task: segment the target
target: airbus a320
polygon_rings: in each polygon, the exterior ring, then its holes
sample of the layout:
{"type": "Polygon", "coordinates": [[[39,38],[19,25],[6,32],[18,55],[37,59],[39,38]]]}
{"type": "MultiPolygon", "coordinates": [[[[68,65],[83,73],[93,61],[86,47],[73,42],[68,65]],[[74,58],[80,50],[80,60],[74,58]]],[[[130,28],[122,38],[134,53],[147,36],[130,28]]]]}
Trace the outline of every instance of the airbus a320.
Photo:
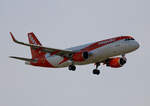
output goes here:
{"type": "Polygon", "coordinates": [[[100,74],[100,70],[98,68],[101,64],[102,63],[107,66],[110,67],[115,68],[119,68],[123,66],[127,61],[125,55],[138,49],[140,45],[139,44],[133,37],[129,36],[121,36],[104,40],[91,43],[69,48],[63,50],[59,49],[51,48],[43,46],[42,45],[33,32],[29,33],[28,34],[29,43],[19,42],[21,41],[16,40],[12,33],[10,31],[10,34],[14,42],[25,46],[29,46],[31,48],[31,52],[32,58],[25,58],[13,56],[10,56],[10,58],[13,58],[25,61],[25,65],[26,64],[34,66],[46,67],[53,68],[59,68],[68,67],[69,70],[74,71],[76,70],[76,65],[84,65],[94,63],[96,67],[95,68],[93,71],[93,74],[98,75],[100,74]],[[120,56],[118,57],[115,56],[120,56]]]}

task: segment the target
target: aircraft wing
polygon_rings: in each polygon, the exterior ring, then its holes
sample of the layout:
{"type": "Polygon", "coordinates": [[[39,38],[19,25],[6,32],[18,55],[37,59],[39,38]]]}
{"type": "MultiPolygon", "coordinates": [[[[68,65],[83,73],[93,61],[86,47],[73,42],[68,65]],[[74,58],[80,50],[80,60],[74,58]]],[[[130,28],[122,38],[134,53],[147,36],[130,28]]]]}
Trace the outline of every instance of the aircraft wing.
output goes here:
{"type": "Polygon", "coordinates": [[[10,56],[10,58],[12,58],[25,61],[34,62],[38,62],[36,60],[25,58],[20,57],[10,56]]]}
{"type": "Polygon", "coordinates": [[[72,54],[77,53],[69,50],[64,50],[52,48],[42,46],[38,45],[30,44],[18,41],[18,39],[17,41],[11,32],[10,33],[10,34],[14,42],[19,44],[31,47],[34,49],[38,49],[44,52],[51,53],[52,53],[51,56],[53,54],[61,56],[64,56],[69,58],[72,54]]]}

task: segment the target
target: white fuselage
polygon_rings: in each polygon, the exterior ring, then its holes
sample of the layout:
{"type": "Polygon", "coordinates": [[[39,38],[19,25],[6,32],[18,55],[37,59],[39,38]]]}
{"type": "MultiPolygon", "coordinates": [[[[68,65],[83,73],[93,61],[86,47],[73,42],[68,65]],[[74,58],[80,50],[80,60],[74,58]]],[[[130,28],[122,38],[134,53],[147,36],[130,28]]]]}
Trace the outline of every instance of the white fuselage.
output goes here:
{"type": "MultiPolygon", "coordinates": [[[[95,49],[89,52],[91,54],[88,59],[84,60],[86,61],[78,62],[73,62],[74,65],[81,65],[88,64],[92,63],[101,62],[109,58],[110,57],[126,54],[131,52],[135,50],[139,47],[139,44],[134,40],[130,40],[128,41],[124,40],[120,40],[103,46],[95,49]]],[[[68,60],[62,63],[63,64],[58,64],[65,59],[64,58],[64,57],[59,56],[55,55],[51,56],[50,53],[47,53],[45,56],[48,62],[57,68],[64,67],[66,67],[72,64],[72,61],[70,60],[68,60]]],[[[67,49],[67,50],[78,51],[79,51],[84,48],[92,44],[92,43],[84,45],[83,45],[67,49]]]]}

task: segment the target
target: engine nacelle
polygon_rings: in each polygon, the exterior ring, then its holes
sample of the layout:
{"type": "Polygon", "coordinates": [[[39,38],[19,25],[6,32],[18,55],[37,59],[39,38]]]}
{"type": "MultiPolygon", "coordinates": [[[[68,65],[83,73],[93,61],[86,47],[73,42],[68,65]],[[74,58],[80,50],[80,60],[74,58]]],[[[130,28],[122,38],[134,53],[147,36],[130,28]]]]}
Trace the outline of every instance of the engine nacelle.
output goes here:
{"type": "Polygon", "coordinates": [[[127,59],[125,57],[123,58],[118,57],[116,58],[111,58],[106,61],[106,65],[113,68],[117,68],[121,67],[126,63],[127,59]]]}
{"type": "Polygon", "coordinates": [[[74,61],[83,61],[89,58],[89,53],[87,52],[79,52],[75,54],[74,54],[72,58],[73,58],[74,61]]]}

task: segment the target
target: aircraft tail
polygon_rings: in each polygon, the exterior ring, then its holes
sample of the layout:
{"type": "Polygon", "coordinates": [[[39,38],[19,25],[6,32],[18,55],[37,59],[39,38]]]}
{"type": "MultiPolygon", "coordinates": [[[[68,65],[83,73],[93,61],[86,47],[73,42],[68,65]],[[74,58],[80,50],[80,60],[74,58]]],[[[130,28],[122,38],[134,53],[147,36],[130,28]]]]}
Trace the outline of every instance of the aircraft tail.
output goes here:
{"type": "MultiPolygon", "coordinates": [[[[29,42],[30,44],[42,46],[42,45],[33,32],[29,33],[28,32],[28,36],[29,42]]],[[[32,59],[38,58],[40,55],[41,57],[41,53],[40,48],[35,49],[35,48],[30,47],[31,51],[32,59]]]]}

